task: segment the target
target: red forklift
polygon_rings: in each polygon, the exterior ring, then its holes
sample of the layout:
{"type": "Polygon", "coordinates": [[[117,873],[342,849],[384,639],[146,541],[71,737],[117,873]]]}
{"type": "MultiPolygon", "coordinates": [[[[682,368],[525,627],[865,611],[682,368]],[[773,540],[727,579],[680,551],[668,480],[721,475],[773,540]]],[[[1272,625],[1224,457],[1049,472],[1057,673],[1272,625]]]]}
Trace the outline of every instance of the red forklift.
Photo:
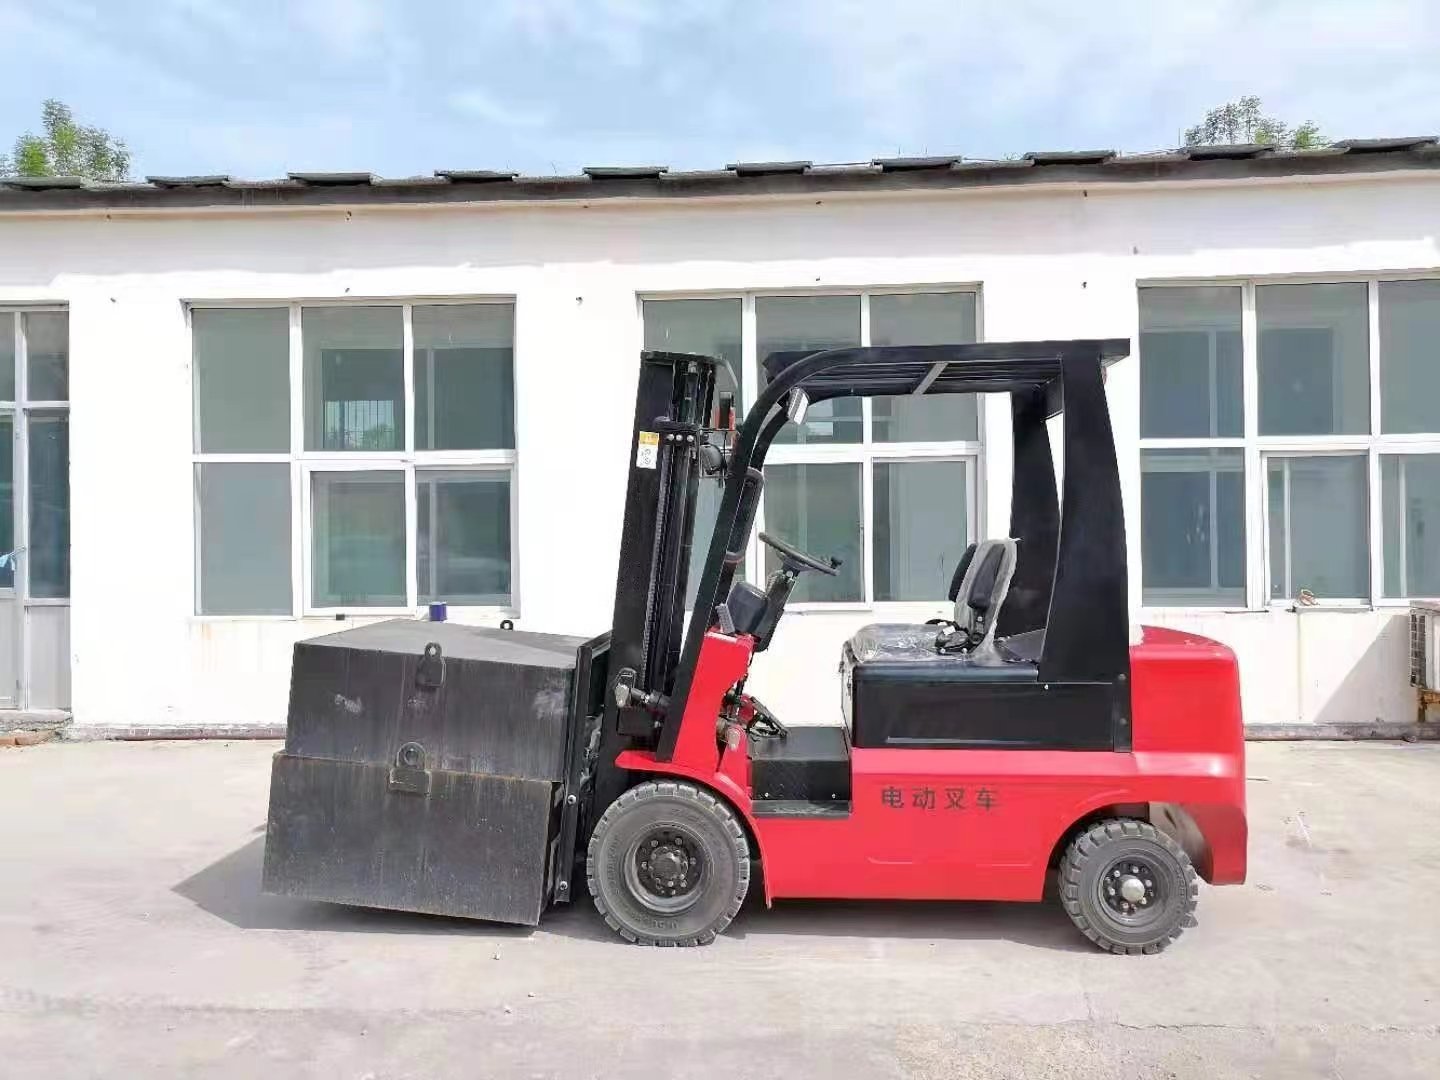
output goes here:
{"type": "Polygon", "coordinates": [[[313,899],[533,924],[585,885],[606,922],[632,943],[705,945],[726,929],[757,881],[766,900],[809,898],[1041,901],[1053,869],[1063,909],[1092,943],[1118,954],[1158,953],[1193,923],[1199,884],[1241,884],[1247,869],[1243,731],[1236,660],[1227,647],[1198,636],[1148,626],[1131,635],[1121,489],[1104,387],[1106,367],[1129,353],[1125,339],[873,347],[768,356],[762,393],[737,430],[731,396],[715,393],[718,359],[682,353],[642,354],[612,629],[591,639],[395,619],[296,645],[287,745],[274,759],[264,888],[313,899]],[[761,532],[778,566],[761,588],[739,573],[763,492],[765,457],[777,435],[812,403],[840,397],[1008,393],[1015,441],[1009,532],[971,545],[953,571],[950,620],[865,626],[841,647],[841,705],[782,720],[746,689],[750,663],[773,642],[800,574],[835,574],[838,562],[761,532]],[[688,620],[686,598],[699,483],[725,485],[688,620]],[[1063,413],[1063,493],[1058,489],[1047,421],[1063,413]]]}

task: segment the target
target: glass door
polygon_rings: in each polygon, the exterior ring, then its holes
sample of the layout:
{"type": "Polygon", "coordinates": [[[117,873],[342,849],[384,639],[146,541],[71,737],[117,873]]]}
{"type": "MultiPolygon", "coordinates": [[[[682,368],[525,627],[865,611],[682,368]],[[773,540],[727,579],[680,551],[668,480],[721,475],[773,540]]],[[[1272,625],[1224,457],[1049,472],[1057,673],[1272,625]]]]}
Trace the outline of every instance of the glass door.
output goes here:
{"type": "MultiPolygon", "coordinates": [[[[20,704],[20,636],[23,619],[23,606],[19,603],[16,585],[17,558],[14,468],[15,464],[15,415],[12,411],[0,413],[0,708],[17,708],[20,704]]],[[[0,313],[0,334],[10,329],[5,324],[8,316],[0,313]]]]}
{"type": "Polygon", "coordinates": [[[66,709],[70,706],[68,313],[62,309],[0,310],[0,708],[44,711],[66,709]]]}

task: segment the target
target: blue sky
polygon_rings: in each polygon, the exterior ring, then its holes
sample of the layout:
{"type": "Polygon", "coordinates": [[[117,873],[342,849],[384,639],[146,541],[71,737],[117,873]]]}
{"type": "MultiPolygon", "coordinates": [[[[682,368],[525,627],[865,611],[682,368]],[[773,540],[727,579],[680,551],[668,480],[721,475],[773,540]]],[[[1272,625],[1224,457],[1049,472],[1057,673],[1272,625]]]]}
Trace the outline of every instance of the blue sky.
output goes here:
{"type": "Polygon", "coordinates": [[[1117,0],[1096,2],[1037,0],[520,0],[0,0],[0,150],[37,121],[40,101],[53,95],[132,144],[138,174],[225,173],[259,178],[294,170],[366,169],[394,177],[445,168],[508,168],[542,174],[607,163],[713,166],[736,160],[854,161],[901,152],[996,156],[1036,149],[1111,147],[1131,152],[1168,146],[1209,107],[1246,93],[1260,94],[1269,110],[1292,123],[1313,118],[1330,137],[1440,133],[1440,0],[1117,0]]]}

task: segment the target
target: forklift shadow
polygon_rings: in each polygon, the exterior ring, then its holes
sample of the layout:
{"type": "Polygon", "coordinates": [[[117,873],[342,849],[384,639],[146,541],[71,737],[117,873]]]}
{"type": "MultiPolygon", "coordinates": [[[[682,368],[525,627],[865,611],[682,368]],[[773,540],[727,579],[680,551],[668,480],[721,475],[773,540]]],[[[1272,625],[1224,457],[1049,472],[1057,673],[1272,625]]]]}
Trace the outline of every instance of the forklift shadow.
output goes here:
{"type": "Polygon", "coordinates": [[[994,940],[1067,952],[1091,952],[1094,948],[1081,936],[1048,891],[1042,903],[1019,903],[976,901],[864,901],[794,900],[778,901],[769,911],[753,892],[725,934],[733,937],[756,937],[801,935],[844,938],[966,941],[994,940]]]}
{"type": "MultiPolygon", "coordinates": [[[[308,930],[344,933],[425,934],[500,940],[529,937],[537,928],[477,921],[471,919],[360,907],[265,894],[260,890],[265,836],[261,835],[171,888],[173,892],[209,914],[243,930],[308,930]]],[[[559,932],[579,936],[605,937],[605,926],[588,926],[584,920],[567,919],[553,920],[547,917],[542,925],[547,932],[556,930],[551,921],[571,924],[559,932]]]]}

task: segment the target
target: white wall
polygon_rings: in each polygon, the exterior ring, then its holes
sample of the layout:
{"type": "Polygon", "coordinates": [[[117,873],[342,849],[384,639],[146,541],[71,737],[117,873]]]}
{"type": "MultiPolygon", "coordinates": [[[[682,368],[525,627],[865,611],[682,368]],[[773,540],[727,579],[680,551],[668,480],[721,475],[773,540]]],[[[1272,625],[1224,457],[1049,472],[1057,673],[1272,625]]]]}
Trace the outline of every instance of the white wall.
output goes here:
{"type": "MultiPolygon", "coordinates": [[[[191,365],[182,301],[225,299],[514,295],[517,306],[518,601],[524,629],[594,632],[608,626],[640,329],[636,293],[979,282],[988,339],[1137,335],[1136,281],[1217,276],[1413,270],[1439,267],[1440,179],[1419,175],[1317,183],[1198,185],[695,202],[231,214],[0,216],[0,303],[62,301],[71,307],[73,675],[77,725],[278,723],[285,711],[290,643],[336,624],[298,620],[202,619],[192,615],[191,365]]],[[[1414,716],[1405,680],[1403,632],[1392,613],[1163,614],[1164,622],[1214,634],[1242,655],[1250,722],[1404,721],[1414,716]]],[[[866,621],[931,613],[912,605],[899,609],[791,616],[753,686],[788,716],[826,718],[838,707],[834,671],[841,640],[866,621]]],[[[1131,552],[1138,553],[1138,365],[1131,359],[1112,369],[1109,390],[1127,500],[1131,552]]],[[[1007,521],[1008,418],[993,408],[986,417],[987,463],[981,534],[1003,532],[1007,521]]],[[[1132,605],[1138,609],[1139,567],[1132,575],[1132,605]]]]}

